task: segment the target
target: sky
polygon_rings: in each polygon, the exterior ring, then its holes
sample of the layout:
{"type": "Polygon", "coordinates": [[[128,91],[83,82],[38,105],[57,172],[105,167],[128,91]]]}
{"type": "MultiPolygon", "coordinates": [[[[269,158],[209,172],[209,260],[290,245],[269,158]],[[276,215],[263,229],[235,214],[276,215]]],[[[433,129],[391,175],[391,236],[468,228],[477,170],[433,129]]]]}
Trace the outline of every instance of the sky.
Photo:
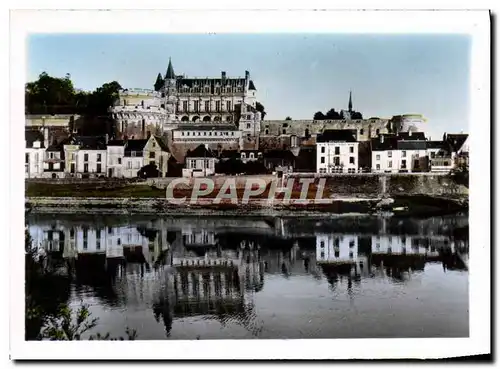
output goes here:
{"type": "Polygon", "coordinates": [[[66,73],[70,74],[76,88],[92,90],[104,83],[116,80],[125,88],[152,88],[158,73],[165,74],[170,56],[176,73],[192,77],[219,77],[223,70],[230,77],[243,76],[248,69],[257,89],[257,98],[265,107],[267,114],[266,119],[283,119],[288,116],[294,119],[311,119],[316,111],[347,109],[349,91],[352,91],[354,110],[361,112],[365,118],[374,117],[389,118],[394,115],[412,113],[423,114],[427,119],[426,132],[437,140],[445,132],[467,132],[469,123],[470,38],[466,35],[366,34],[102,34],[36,34],[28,38],[28,81],[34,80],[44,71],[53,76],[63,77],[66,73]]]}

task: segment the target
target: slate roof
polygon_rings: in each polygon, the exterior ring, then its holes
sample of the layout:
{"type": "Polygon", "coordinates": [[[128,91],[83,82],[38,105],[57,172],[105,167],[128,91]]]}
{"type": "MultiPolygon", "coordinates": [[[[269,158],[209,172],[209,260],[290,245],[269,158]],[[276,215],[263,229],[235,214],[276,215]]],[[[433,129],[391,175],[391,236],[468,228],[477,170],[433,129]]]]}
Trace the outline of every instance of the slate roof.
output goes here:
{"type": "MultiPolygon", "coordinates": [[[[205,93],[205,87],[209,87],[209,92],[207,93],[214,94],[215,92],[215,87],[239,87],[243,89],[245,85],[245,78],[186,78],[181,76],[176,78],[176,86],[178,91],[182,92],[181,88],[185,86],[190,88],[195,87],[200,87],[200,92],[201,94],[205,93]]],[[[223,91],[220,92],[223,93],[223,91]]]]}
{"type": "Polygon", "coordinates": [[[254,83],[251,79],[249,82],[249,90],[256,90],[254,83]]]}
{"type": "Polygon", "coordinates": [[[167,69],[165,77],[165,79],[174,79],[175,77],[175,75],[172,64],[171,59],[169,59],[169,63],[167,69]]]}
{"type": "Polygon", "coordinates": [[[146,144],[147,144],[148,140],[146,139],[134,139],[132,140],[127,140],[126,143],[125,151],[143,151],[146,144]]]}
{"type": "Polygon", "coordinates": [[[214,158],[217,156],[215,152],[211,150],[206,148],[203,144],[197,147],[193,150],[188,150],[187,155],[186,153],[186,158],[203,158],[201,157],[210,158],[214,158]]]}
{"type": "Polygon", "coordinates": [[[62,152],[63,150],[63,144],[61,143],[55,143],[51,145],[46,149],[46,152],[62,152]]]}
{"type": "Polygon", "coordinates": [[[163,137],[155,135],[154,136],[154,137],[158,143],[158,144],[163,151],[169,152],[168,146],[163,138],[163,137]]]}
{"type": "Polygon", "coordinates": [[[266,159],[284,159],[293,161],[296,157],[295,156],[291,151],[287,150],[270,150],[262,154],[265,160],[266,159]]]}
{"type": "Polygon", "coordinates": [[[44,138],[43,134],[39,131],[35,130],[26,130],[25,133],[26,148],[31,148],[33,147],[33,143],[37,140],[41,142],[40,148],[44,148],[44,138]]]}
{"type": "Polygon", "coordinates": [[[372,151],[396,150],[398,141],[398,138],[394,135],[380,135],[380,136],[371,140],[372,151]],[[381,137],[383,137],[383,142],[381,141],[381,137]]]}
{"type": "Polygon", "coordinates": [[[355,130],[326,130],[322,133],[317,135],[316,142],[329,142],[333,141],[350,142],[357,142],[356,139],[355,130]]]}
{"type": "Polygon", "coordinates": [[[123,146],[125,145],[125,141],[123,140],[112,140],[108,141],[108,142],[107,146],[123,146]]]}
{"type": "Polygon", "coordinates": [[[411,136],[409,132],[400,132],[398,136],[398,139],[401,140],[409,140],[413,141],[420,140],[426,140],[424,132],[413,132],[412,131],[411,136]]]}
{"type": "Polygon", "coordinates": [[[426,150],[427,148],[427,142],[425,141],[420,140],[418,141],[398,141],[397,144],[397,149],[400,150],[426,150]]]}
{"type": "Polygon", "coordinates": [[[106,141],[105,137],[93,136],[76,136],[74,139],[75,143],[79,145],[80,149],[87,150],[106,150],[106,141]]]}
{"type": "Polygon", "coordinates": [[[430,149],[443,149],[444,145],[444,142],[442,141],[427,141],[427,148],[430,149]]]}
{"type": "Polygon", "coordinates": [[[237,150],[224,150],[220,153],[219,157],[223,159],[238,159],[242,156],[241,155],[237,150]]]}
{"type": "Polygon", "coordinates": [[[454,152],[455,152],[459,151],[464,144],[468,137],[468,134],[447,134],[446,137],[446,142],[454,152]]]}

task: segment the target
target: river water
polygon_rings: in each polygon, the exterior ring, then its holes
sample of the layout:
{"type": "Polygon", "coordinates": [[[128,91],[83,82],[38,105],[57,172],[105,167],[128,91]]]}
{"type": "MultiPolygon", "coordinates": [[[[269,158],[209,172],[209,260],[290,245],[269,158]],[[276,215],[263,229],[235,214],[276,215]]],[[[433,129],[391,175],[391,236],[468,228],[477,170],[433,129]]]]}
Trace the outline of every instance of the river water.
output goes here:
{"type": "Polygon", "coordinates": [[[352,338],[465,337],[469,335],[468,312],[468,214],[423,219],[360,217],[310,218],[299,219],[285,218],[175,217],[133,216],[32,214],[27,217],[28,228],[33,241],[47,256],[47,261],[60,275],[64,283],[47,287],[54,296],[76,308],[82,304],[88,305],[92,315],[99,318],[98,325],[91,333],[109,333],[113,336],[124,336],[126,328],[135,329],[139,339],[245,339],[352,338]]]}

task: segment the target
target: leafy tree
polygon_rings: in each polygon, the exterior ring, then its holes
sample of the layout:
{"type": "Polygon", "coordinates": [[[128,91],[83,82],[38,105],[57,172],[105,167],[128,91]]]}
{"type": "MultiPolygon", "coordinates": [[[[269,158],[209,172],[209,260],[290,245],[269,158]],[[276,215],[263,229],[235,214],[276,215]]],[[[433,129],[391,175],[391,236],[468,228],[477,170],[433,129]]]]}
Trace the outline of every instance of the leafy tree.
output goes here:
{"type": "Polygon", "coordinates": [[[163,86],[164,85],[164,81],[160,72],[157,77],[156,81],[154,85],[154,90],[156,91],[160,91],[160,90],[163,86]]]}
{"type": "Polygon", "coordinates": [[[353,111],[351,114],[351,119],[363,119],[363,117],[361,113],[359,112],[353,111]]]}
{"type": "Polygon", "coordinates": [[[335,120],[342,119],[342,116],[333,108],[326,113],[325,118],[325,119],[330,120],[335,120]]]}
{"type": "Polygon", "coordinates": [[[155,164],[149,164],[144,166],[137,172],[137,176],[141,178],[155,178],[159,177],[160,172],[155,164]]]}
{"type": "Polygon", "coordinates": [[[326,119],[324,114],[320,111],[319,111],[315,113],[313,119],[316,120],[324,120],[326,119]]]}
{"type": "Polygon", "coordinates": [[[293,119],[289,116],[288,116],[284,119],[287,120],[291,120],[293,119]]]}

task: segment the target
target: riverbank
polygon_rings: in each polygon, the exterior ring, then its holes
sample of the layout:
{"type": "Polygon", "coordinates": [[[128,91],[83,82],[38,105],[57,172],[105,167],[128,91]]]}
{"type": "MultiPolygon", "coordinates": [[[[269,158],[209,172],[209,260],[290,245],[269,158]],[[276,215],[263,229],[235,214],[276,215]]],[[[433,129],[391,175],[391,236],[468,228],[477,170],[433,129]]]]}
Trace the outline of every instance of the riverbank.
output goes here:
{"type": "Polygon", "coordinates": [[[382,198],[371,198],[351,197],[324,199],[322,204],[311,202],[306,204],[296,199],[292,199],[287,203],[277,200],[271,200],[259,198],[254,199],[250,198],[247,204],[241,203],[234,204],[227,201],[216,204],[213,198],[200,198],[194,203],[174,204],[164,198],[148,198],[92,197],[88,198],[78,197],[26,197],[26,207],[30,212],[39,213],[93,213],[97,212],[112,214],[154,214],[170,216],[174,215],[219,216],[292,216],[296,217],[305,216],[318,216],[325,217],[337,215],[360,215],[364,214],[394,216],[428,216],[446,214],[468,210],[468,200],[462,197],[450,198],[430,196],[398,196],[393,198],[394,202],[384,209],[377,207],[382,198]]]}

